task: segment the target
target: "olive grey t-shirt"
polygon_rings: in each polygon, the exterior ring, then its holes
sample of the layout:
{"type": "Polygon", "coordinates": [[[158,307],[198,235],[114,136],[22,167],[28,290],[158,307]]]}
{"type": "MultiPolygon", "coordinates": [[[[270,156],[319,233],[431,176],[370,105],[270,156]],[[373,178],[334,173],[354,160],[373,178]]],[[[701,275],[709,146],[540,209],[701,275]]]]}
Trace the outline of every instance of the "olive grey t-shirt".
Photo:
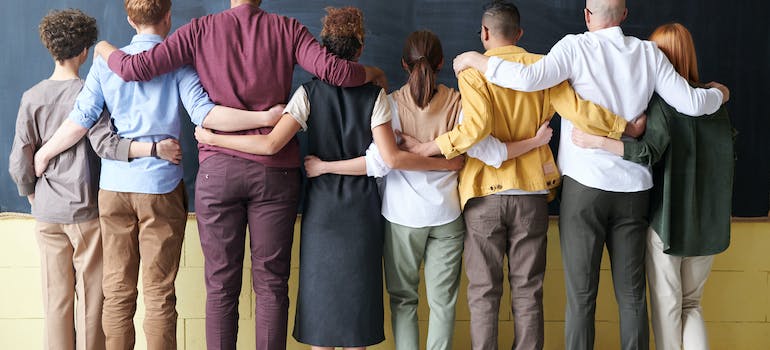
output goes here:
{"type": "Polygon", "coordinates": [[[34,170],[34,154],[42,145],[50,139],[72,110],[75,100],[83,86],[83,81],[79,79],[69,80],[43,80],[25,92],[22,97],[18,113],[14,140],[9,161],[9,173],[18,186],[19,195],[24,196],[34,193],[35,199],[32,208],[32,215],[40,222],[68,224],[86,221],[98,218],[97,198],[100,159],[90,145],[93,141],[100,155],[106,158],[128,160],[128,150],[131,140],[119,138],[110,128],[109,114],[103,115],[99,123],[91,129],[88,136],[50,161],[49,166],[41,178],[36,178],[34,170]]]}

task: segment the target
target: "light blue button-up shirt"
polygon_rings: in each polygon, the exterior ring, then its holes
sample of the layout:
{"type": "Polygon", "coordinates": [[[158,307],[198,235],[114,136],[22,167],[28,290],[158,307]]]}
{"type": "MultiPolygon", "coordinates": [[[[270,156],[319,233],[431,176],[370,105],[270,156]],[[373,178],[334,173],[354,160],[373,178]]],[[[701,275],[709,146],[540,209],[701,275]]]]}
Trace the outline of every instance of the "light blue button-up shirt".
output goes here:
{"type": "MultiPolygon", "coordinates": [[[[199,78],[195,70],[188,66],[155,78],[147,82],[125,82],[118,76],[111,72],[104,60],[96,58],[87,76],[84,87],[77,99],[69,118],[84,127],[89,128],[96,123],[105,105],[110,112],[117,132],[122,137],[147,142],[157,142],[167,138],[180,139],[180,118],[183,114],[180,107],[184,106],[193,122],[199,125],[214,106],[207,94],[200,84],[199,78]]],[[[126,162],[103,159],[100,180],[100,188],[111,191],[156,194],[168,193],[175,189],[183,177],[183,167],[164,160],[151,157],[145,157],[126,162]]],[[[162,41],[159,35],[139,34],[133,37],[131,44],[120,49],[127,53],[132,54],[148,50],[162,41]]]]}

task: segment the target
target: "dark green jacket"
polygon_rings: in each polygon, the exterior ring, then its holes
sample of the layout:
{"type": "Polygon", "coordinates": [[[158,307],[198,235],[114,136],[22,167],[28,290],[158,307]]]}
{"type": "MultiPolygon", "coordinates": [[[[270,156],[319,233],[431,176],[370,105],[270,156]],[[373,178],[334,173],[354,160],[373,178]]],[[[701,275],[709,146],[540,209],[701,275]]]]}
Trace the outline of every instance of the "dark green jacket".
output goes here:
{"type": "Polygon", "coordinates": [[[664,253],[679,256],[698,256],[715,254],[724,251],[729,246],[734,162],[733,131],[725,106],[712,115],[693,117],[679,113],[656,94],[652,99],[647,111],[648,120],[645,135],[638,141],[624,142],[624,159],[652,166],[654,186],[650,195],[650,225],[658,234],[664,245],[664,253]]]}

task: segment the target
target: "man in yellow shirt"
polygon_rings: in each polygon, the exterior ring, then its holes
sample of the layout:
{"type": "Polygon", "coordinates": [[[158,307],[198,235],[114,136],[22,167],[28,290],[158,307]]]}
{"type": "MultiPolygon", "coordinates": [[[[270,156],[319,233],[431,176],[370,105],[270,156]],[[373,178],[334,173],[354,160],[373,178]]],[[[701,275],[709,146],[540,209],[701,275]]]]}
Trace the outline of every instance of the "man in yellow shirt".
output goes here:
{"type": "MultiPolygon", "coordinates": [[[[503,256],[508,255],[510,287],[515,328],[514,349],[543,349],[543,319],[542,290],[546,261],[546,235],[548,223],[547,203],[549,191],[560,184],[560,175],[548,144],[549,137],[543,137],[545,128],[555,111],[584,131],[617,139],[629,125],[629,133],[640,133],[637,126],[599,106],[580,99],[566,81],[550,89],[528,93],[502,88],[487,82],[482,73],[469,68],[457,76],[462,99],[464,118],[461,125],[430,142],[413,146],[410,150],[425,155],[442,154],[449,158],[457,157],[490,134],[505,143],[508,159],[498,168],[486,165],[480,160],[468,157],[459,177],[459,190],[467,229],[464,256],[469,283],[468,298],[471,315],[471,335],[473,349],[498,349],[498,315],[503,283],[503,256]]],[[[536,62],[542,56],[528,53],[515,45],[522,35],[518,9],[509,2],[494,2],[486,6],[479,37],[487,51],[485,55],[528,64],[536,62]]]]}

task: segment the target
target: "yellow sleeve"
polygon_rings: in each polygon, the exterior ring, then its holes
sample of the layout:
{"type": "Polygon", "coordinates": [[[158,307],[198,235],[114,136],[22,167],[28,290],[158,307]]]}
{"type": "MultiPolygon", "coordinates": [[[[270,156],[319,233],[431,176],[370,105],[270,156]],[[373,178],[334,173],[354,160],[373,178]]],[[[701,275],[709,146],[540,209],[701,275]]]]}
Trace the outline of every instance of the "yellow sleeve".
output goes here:
{"type": "Polygon", "coordinates": [[[464,116],[462,122],[452,130],[436,138],[436,143],[444,156],[449,159],[453,158],[463,153],[490,134],[492,129],[492,111],[490,94],[485,79],[477,70],[468,69],[458,76],[458,84],[462,99],[462,108],[464,116]]]}
{"type": "Polygon", "coordinates": [[[587,133],[616,139],[620,138],[625,129],[627,122],[624,118],[618,116],[601,106],[580,98],[566,80],[558,85],[547,90],[547,92],[550,96],[550,103],[560,115],[561,117],[569,120],[577,127],[587,133]]]}

